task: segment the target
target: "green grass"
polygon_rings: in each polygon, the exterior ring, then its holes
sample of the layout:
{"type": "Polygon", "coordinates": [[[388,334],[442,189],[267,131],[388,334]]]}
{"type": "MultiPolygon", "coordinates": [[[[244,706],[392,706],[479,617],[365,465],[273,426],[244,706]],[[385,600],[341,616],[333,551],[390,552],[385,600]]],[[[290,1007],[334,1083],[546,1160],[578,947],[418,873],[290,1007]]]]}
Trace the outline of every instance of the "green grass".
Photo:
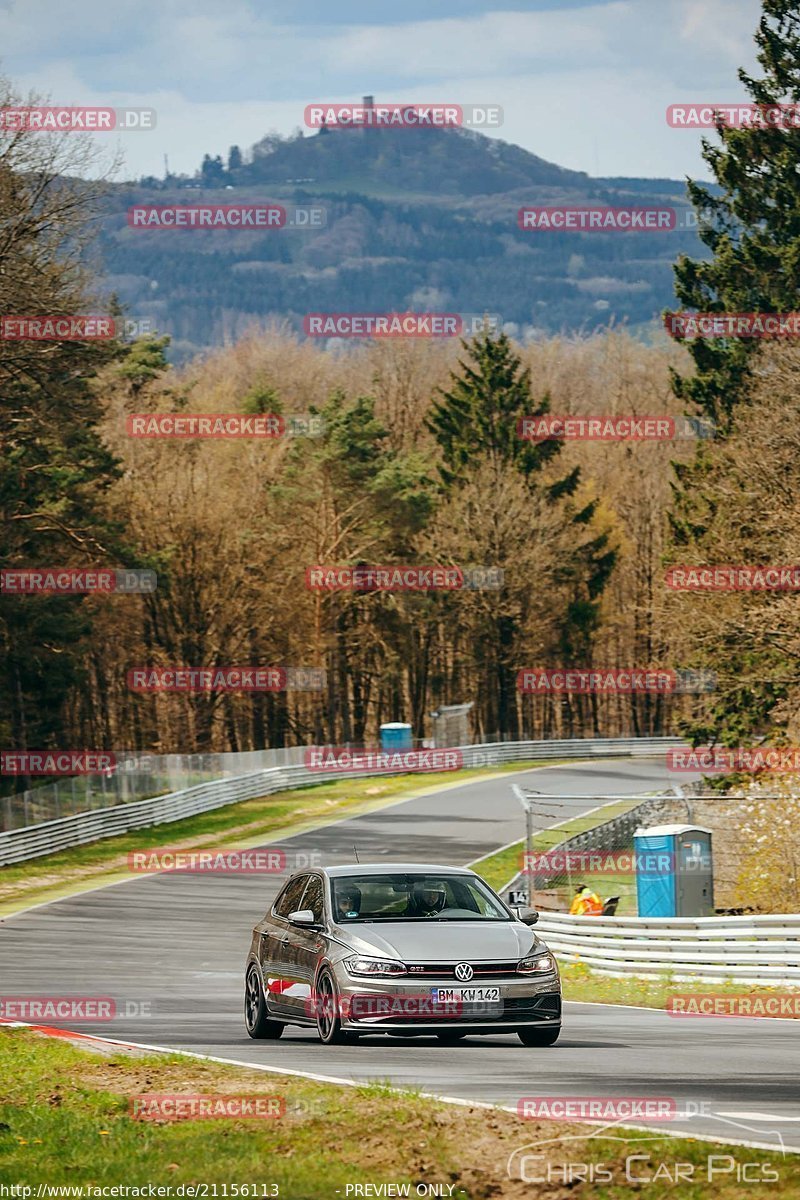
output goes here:
{"type": "Polygon", "coordinates": [[[484,778],[491,778],[544,764],[529,761],[468,770],[393,776],[363,777],[321,783],[231,805],[179,821],[151,826],[112,838],[104,839],[15,865],[0,868],[0,917],[26,906],[128,878],[127,856],[130,851],[181,846],[186,849],[197,846],[233,849],[262,844],[265,839],[283,837],[406,798],[484,778]]]}
{"type": "MultiPolygon", "coordinates": [[[[554,828],[546,829],[534,834],[533,849],[537,851],[547,851],[553,849],[569,838],[593,828],[631,809],[642,801],[638,798],[612,802],[593,813],[575,817],[554,828]]],[[[470,866],[496,890],[505,886],[522,867],[525,844],[524,839],[499,851],[474,861],[470,866]]],[[[613,881],[614,895],[619,894],[621,881],[619,876],[604,877],[613,881]]],[[[602,878],[593,876],[593,882],[602,878]]]]}
{"type": "MultiPolygon", "coordinates": [[[[800,1158],[615,1128],[614,1140],[595,1138],[586,1126],[526,1120],[502,1111],[450,1106],[414,1093],[393,1091],[382,1084],[348,1088],[169,1055],[130,1056],[114,1049],[92,1052],[24,1030],[0,1030],[0,1184],[32,1187],[34,1197],[38,1185],[113,1187],[117,1185],[169,1187],[173,1198],[183,1185],[260,1185],[250,1196],[278,1195],[283,1200],[344,1200],[352,1185],[409,1184],[412,1197],[419,1182],[452,1188],[452,1200],[509,1200],[529,1196],[562,1196],[563,1162],[605,1165],[614,1182],[572,1186],[569,1195],[607,1200],[630,1200],[631,1186],[625,1175],[625,1155],[646,1154],[649,1160],[636,1162],[636,1174],[654,1173],[658,1164],[689,1164],[695,1178],[678,1189],[664,1175],[645,1187],[649,1199],[708,1197],[708,1156],[729,1154],[736,1162],[758,1162],[762,1172],[775,1172],[768,1195],[786,1200],[800,1192],[800,1158]],[[223,1119],[150,1122],[130,1117],[130,1100],[144,1093],[281,1097],[285,1115],[275,1119],[223,1119]],[[550,1173],[554,1182],[544,1190],[507,1175],[509,1157],[524,1150],[537,1154],[536,1173],[550,1173]]],[[[753,1184],[737,1184],[732,1170],[713,1181],[716,1200],[739,1200],[753,1195],[753,1184]]],[[[437,1045],[430,1052],[448,1058],[455,1052],[437,1045]]],[[[558,1049],[522,1053],[555,1055],[558,1049]]]]}
{"type": "Polygon", "coordinates": [[[793,992],[792,988],[784,986],[762,987],[729,983],[713,984],[697,980],[676,980],[668,975],[647,979],[609,977],[596,973],[582,963],[560,963],[564,998],[569,1000],[637,1006],[664,1009],[670,996],[680,993],[735,996],[771,996],[793,992]]]}

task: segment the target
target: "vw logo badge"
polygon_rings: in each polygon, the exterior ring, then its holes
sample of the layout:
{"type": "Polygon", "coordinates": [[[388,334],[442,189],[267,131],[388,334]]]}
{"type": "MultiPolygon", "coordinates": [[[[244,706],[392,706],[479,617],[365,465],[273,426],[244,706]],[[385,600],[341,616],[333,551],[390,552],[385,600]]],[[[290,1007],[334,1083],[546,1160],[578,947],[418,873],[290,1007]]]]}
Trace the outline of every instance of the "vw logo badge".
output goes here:
{"type": "Polygon", "coordinates": [[[472,979],[474,973],[472,966],[468,963],[463,962],[456,965],[454,974],[458,980],[464,982],[472,979]]]}

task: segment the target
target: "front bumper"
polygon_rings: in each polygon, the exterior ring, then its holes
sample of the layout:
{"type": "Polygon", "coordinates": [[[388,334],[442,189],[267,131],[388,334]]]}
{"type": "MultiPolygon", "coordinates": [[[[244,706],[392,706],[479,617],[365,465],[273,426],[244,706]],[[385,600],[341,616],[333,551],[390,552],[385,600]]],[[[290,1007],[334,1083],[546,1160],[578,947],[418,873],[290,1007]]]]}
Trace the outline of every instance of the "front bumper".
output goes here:
{"type": "Polygon", "coordinates": [[[512,1032],[522,1026],[561,1025],[561,992],[559,975],[555,972],[540,978],[526,976],[517,979],[482,977],[476,987],[500,989],[500,1001],[435,1004],[432,997],[433,988],[454,988],[452,977],[422,981],[408,978],[385,981],[354,978],[340,963],[335,971],[339,997],[339,1014],[342,1026],[346,1030],[429,1033],[456,1030],[473,1033],[512,1032]]]}

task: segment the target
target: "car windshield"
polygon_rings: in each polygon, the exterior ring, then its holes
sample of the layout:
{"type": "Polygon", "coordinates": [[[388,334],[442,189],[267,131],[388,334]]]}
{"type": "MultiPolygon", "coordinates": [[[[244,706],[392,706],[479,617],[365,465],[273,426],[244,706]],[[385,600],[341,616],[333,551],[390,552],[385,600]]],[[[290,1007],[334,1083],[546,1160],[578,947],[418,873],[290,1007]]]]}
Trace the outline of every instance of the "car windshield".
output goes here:
{"type": "Polygon", "coordinates": [[[358,921],[397,921],[428,920],[452,921],[481,920],[508,921],[513,919],[484,884],[477,877],[444,873],[425,874],[420,872],[352,875],[332,877],[332,908],[335,921],[346,924],[358,921]]]}

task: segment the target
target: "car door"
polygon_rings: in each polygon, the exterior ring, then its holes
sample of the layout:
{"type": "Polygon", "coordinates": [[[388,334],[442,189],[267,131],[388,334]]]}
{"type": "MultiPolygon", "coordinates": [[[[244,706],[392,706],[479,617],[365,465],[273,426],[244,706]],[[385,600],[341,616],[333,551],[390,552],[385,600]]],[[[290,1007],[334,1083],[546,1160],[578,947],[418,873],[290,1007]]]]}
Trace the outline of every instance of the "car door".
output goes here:
{"type": "Polygon", "coordinates": [[[290,912],[298,910],[309,876],[305,873],[291,878],[280,893],[263,925],[260,937],[259,957],[270,1011],[276,1014],[287,1013],[295,1010],[291,1000],[291,993],[297,982],[294,978],[291,965],[292,950],[289,946],[290,925],[286,918],[290,912]]]}
{"type": "Polygon", "coordinates": [[[318,961],[325,949],[326,941],[323,933],[325,920],[324,907],[324,883],[321,875],[310,874],[299,908],[313,912],[315,921],[319,929],[290,925],[287,947],[291,974],[297,985],[291,989],[291,1003],[295,1009],[305,1016],[316,1016],[313,993],[318,961]]]}

